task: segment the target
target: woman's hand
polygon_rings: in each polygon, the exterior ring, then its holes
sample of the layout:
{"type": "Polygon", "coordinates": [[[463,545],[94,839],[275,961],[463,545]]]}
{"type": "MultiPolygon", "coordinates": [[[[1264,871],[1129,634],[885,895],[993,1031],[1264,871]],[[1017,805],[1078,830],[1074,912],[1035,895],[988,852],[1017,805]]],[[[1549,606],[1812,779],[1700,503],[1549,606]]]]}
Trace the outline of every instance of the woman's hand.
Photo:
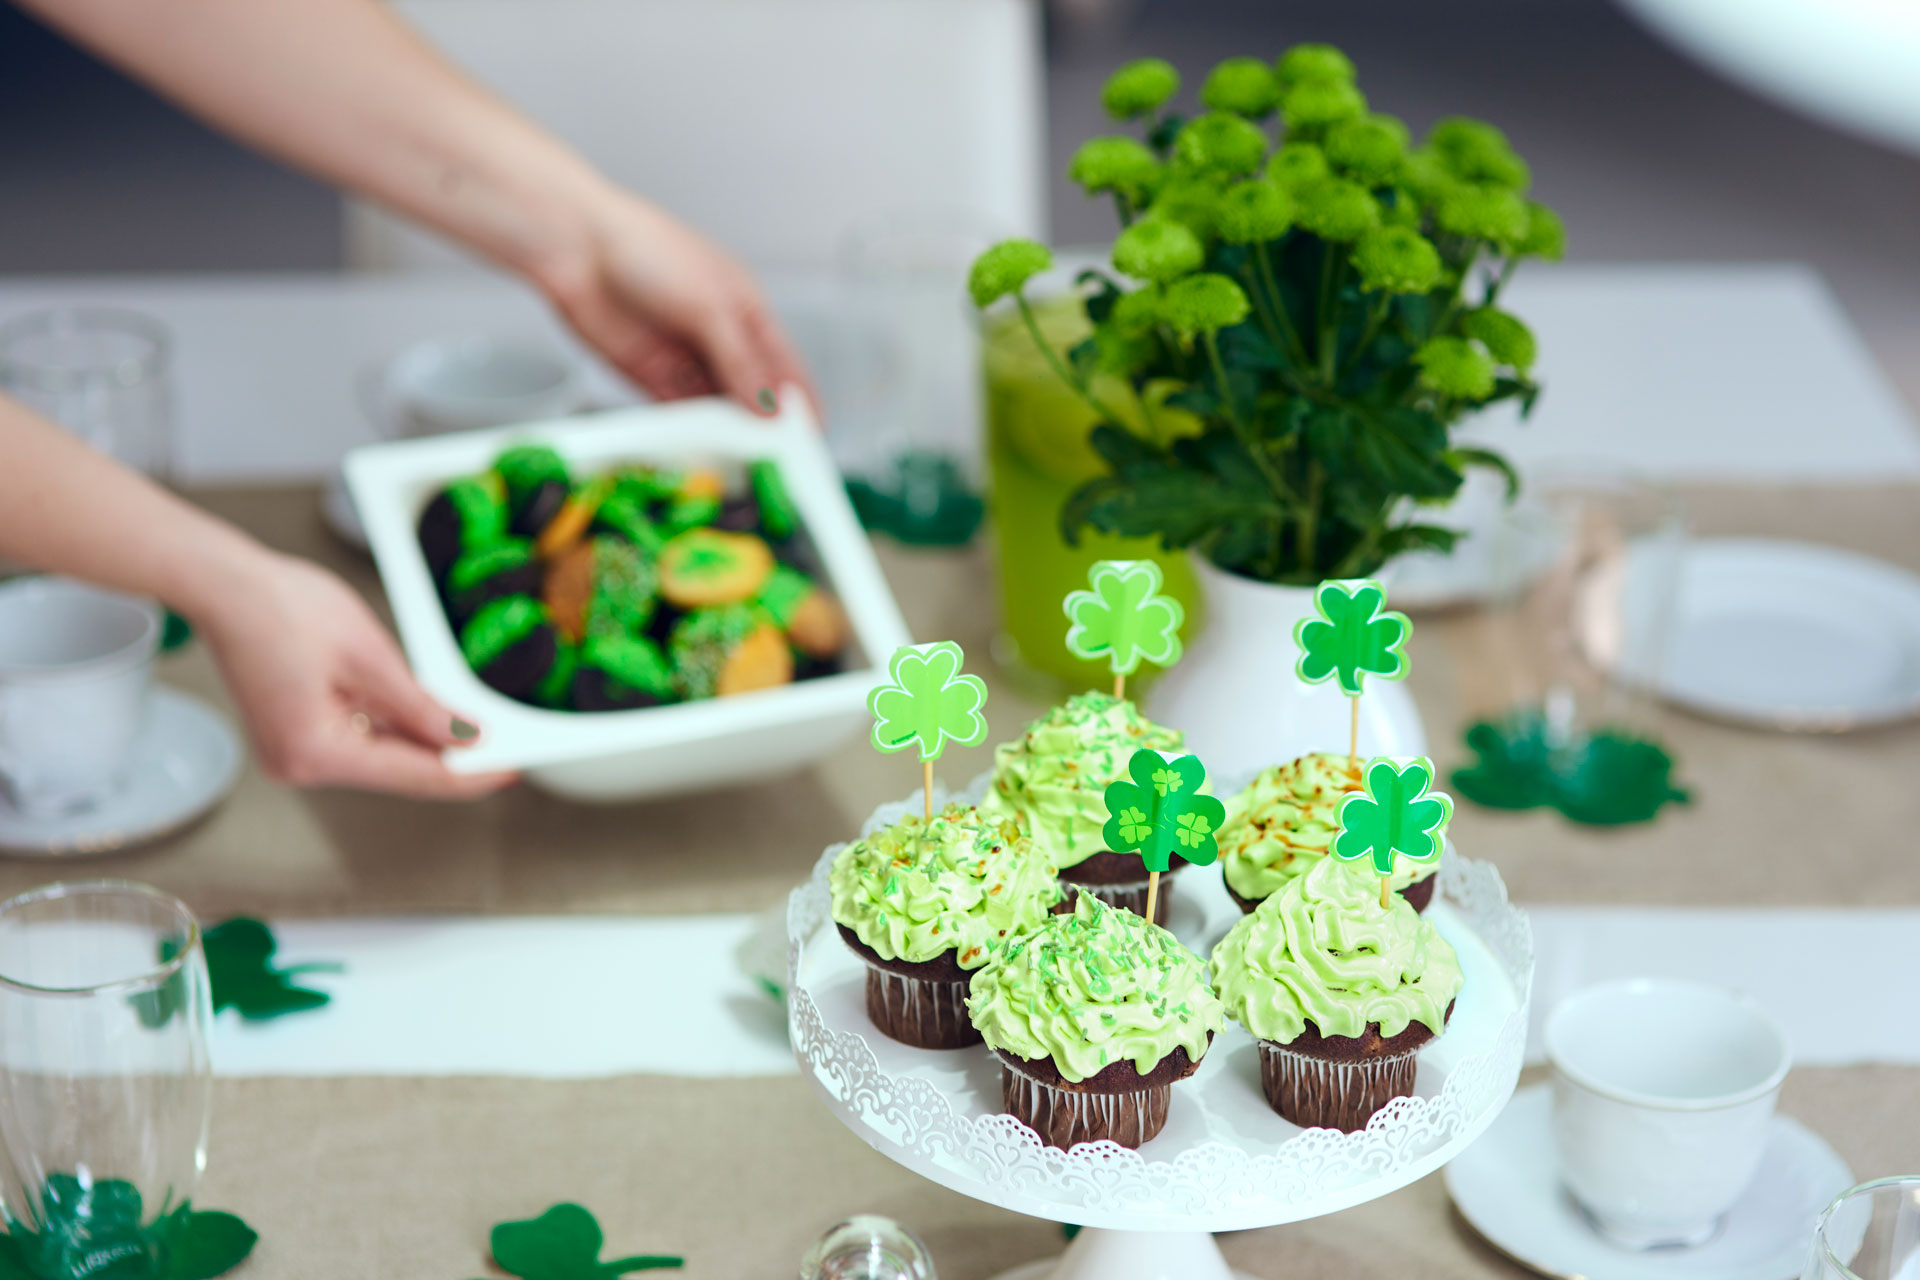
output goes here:
{"type": "Polygon", "coordinates": [[[262,767],[277,780],[301,787],[343,786],[437,799],[470,799],[490,793],[516,780],[512,773],[455,774],[441,761],[441,750],[470,743],[478,734],[419,688],[395,643],[359,596],[340,579],[310,562],[263,551],[247,565],[243,578],[224,587],[216,602],[193,619],[241,709],[262,767]]]}
{"type": "Polygon", "coordinates": [[[751,408],[767,410],[783,385],[800,385],[818,403],[804,365],[748,272],[718,247],[649,202],[622,190],[603,189],[593,200],[574,245],[531,271],[536,283],[577,334],[624,374],[661,400],[720,392],[751,408]]]}

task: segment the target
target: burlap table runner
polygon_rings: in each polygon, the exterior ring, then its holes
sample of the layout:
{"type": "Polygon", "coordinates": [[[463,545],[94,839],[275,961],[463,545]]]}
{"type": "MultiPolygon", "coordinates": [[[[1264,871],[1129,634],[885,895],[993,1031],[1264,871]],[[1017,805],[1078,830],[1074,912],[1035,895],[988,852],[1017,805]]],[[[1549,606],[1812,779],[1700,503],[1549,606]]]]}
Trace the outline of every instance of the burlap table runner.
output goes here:
{"type": "MultiPolygon", "coordinates": [[[[0,862],[0,893],[79,873],[137,877],[179,894],[208,916],[247,911],[282,916],[418,912],[631,913],[761,910],[805,873],[823,845],[845,837],[876,803],[912,789],[912,768],[854,741],[809,773],[715,795],[597,809],[564,804],[524,788],[475,806],[439,806],[350,794],[294,794],[249,771],[236,794],[207,822],[155,847],[62,865],[0,862]]],[[[1920,725],[1835,737],[1788,737],[1719,726],[1675,713],[1658,720],[1699,800],[1651,825],[1606,832],[1576,828],[1547,813],[1508,815],[1462,805],[1453,830],[1461,847],[1499,864],[1518,900],[1578,903],[1920,905],[1920,867],[1903,834],[1916,809],[1911,781],[1920,774],[1920,725]]],[[[1859,549],[1920,570],[1920,487],[1697,491],[1688,496],[1701,531],[1801,537],[1859,549]]],[[[986,557],[885,550],[883,560],[917,636],[958,638],[985,670],[992,585],[986,557]]],[[[1471,613],[1422,619],[1415,641],[1413,683],[1443,768],[1462,761],[1458,732],[1470,714],[1493,710],[1471,613]]],[[[332,539],[319,524],[315,494],[307,487],[203,492],[200,499],[278,546],[331,563],[377,600],[380,592],[370,564],[332,539]]],[[[226,701],[205,655],[196,649],[164,663],[163,679],[226,701]]],[[[1001,684],[988,706],[993,742],[1013,735],[1038,708],[1001,684]]],[[[989,747],[948,751],[941,774],[959,783],[990,763],[989,747]]]]}
{"type": "MultiPolygon", "coordinates": [[[[832,1118],[798,1078],[746,1082],[630,1077],[593,1082],[532,1082],[488,1078],[227,1080],[218,1083],[212,1155],[199,1203],[237,1210],[262,1232],[262,1241],[245,1274],[257,1280],[453,1280],[484,1275],[486,1230],[496,1220],[533,1215],[561,1198],[585,1203],[600,1216],[613,1251],[683,1253],[689,1280],[777,1280],[794,1275],[799,1254],[825,1226],[853,1211],[884,1212],[919,1231],[932,1249],[942,1280],[983,1280],[1008,1267],[1060,1250],[1058,1226],[980,1204],[926,1181],[877,1154],[832,1118]]],[[[1430,1279],[1524,1275],[1458,1221],[1437,1174],[1384,1199],[1324,1219],[1221,1237],[1232,1265],[1256,1276],[1290,1280],[1430,1279]]],[[[1920,1069],[1799,1070],[1789,1080],[1782,1106],[1827,1137],[1862,1178],[1915,1169],[1920,1142],[1920,1069]]]]}

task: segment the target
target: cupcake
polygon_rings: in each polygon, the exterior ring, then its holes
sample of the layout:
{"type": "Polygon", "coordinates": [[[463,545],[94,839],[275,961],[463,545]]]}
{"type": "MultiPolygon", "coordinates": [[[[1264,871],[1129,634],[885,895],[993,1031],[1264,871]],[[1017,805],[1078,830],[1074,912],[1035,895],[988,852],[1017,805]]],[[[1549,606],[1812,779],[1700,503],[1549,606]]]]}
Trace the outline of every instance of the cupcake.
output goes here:
{"type": "Polygon", "coordinates": [[[1035,1130],[1045,1143],[1065,1149],[1082,1142],[1109,1140],[1134,1149],[1155,1136],[1166,1123],[1173,1082],[1193,1073],[1224,1020],[1221,1003],[1208,986],[1204,964],[1167,931],[1082,892],[1069,913],[1052,915],[1037,929],[1006,944],[974,977],[966,1009],[980,1036],[1001,1062],[1003,1099],[1007,1112],[1035,1130]]]}
{"type": "MultiPolygon", "coordinates": [[[[1149,874],[1139,853],[1108,851],[1102,831],[1108,816],[1103,793],[1109,783],[1125,778],[1132,753],[1143,748],[1177,752],[1185,741],[1179,732],[1162,727],[1145,718],[1132,702],[1098,691],[1076,695],[1030,724],[1019,739],[997,746],[991,785],[981,808],[990,814],[1017,818],[1044,852],[1060,869],[1061,880],[1072,890],[1087,892],[1114,906],[1144,915],[1149,874]]],[[[1157,916],[1163,922],[1172,890],[1171,873],[1162,874],[1157,916]]]]}
{"type": "MultiPolygon", "coordinates": [[[[1344,754],[1310,753],[1289,763],[1264,769],[1246,788],[1226,802],[1226,819],[1217,837],[1228,892],[1246,913],[1328,858],[1329,845],[1339,828],[1338,807],[1347,794],[1364,790],[1360,775],[1344,754]]],[[[1434,893],[1437,862],[1416,863],[1402,860],[1389,883],[1418,912],[1425,911],[1434,893]]],[[[1341,863],[1346,872],[1377,888],[1378,881],[1368,862],[1341,863]]]]}
{"type": "Polygon", "coordinates": [[[988,820],[972,807],[950,806],[928,819],[915,815],[846,847],[830,869],[831,914],[845,942],[867,965],[867,1006],[870,1019],[885,1035],[918,1048],[955,1048],[980,1042],[980,1036],[968,1019],[964,1002],[972,976],[1008,941],[1045,921],[1062,894],[1052,868],[1014,824],[988,820]]]}
{"type": "Polygon", "coordinates": [[[1383,909],[1374,882],[1325,857],[1239,921],[1215,947],[1211,959],[1214,987],[1230,1016],[1257,1037],[1264,1091],[1273,1110],[1296,1125],[1356,1131],[1393,1098],[1413,1094],[1418,1049],[1442,1032],[1463,979],[1455,953],[1443,937],[1396,894],[1383,909]]]}

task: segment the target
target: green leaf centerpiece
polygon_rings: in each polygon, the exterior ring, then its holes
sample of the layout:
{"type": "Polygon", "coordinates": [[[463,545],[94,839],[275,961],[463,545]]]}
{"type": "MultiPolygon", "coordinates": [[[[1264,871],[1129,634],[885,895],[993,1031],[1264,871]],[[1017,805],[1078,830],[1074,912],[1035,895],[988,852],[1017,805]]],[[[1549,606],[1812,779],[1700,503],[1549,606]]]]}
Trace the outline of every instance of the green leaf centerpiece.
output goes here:
{"type": "Polygon", "coordinates": [[[979,677],[961,672],[965,657],[958,643],[947,641],[900,647],[889,662],[890,683],[876,687],[869,695],[868,707],[874,721],[870,739],[877,750],[894,753],[917,745],[922,763],[926,817],[932,816],[932,762],[940,756],[949,741],[967,747],[984,741],[989,728],[982,712],[987,699],[987,687],[979,677]]]}
{"type": "Polygon", "coordinates": [[[318,962],[278,968],[273,962],[278,943],[269,925],[251,917],[235,917],[203,931],[202,938],[215,1011],[234,1007],[245,1020],[262,1020],[320,1008],[330,1001],[327,993],[298,985],[293,979],[307,973],[341,973],[341,965],[318,962]]]}
{"type": "Polygon", "coordinates": [[[1688,804],[1691,794],[1674,780],[1675,761],[1660,743],[1623,728],[1564,731],[1551,726],[1541,706],[1520,707],[1496,719],[1474,722],[1465,732],[1466,745],[1476,753],[1476,763],[1454,770],[1450,778],[1456,791],[1470,801],[1492,808],[1517,809],[1551,806],[1573,822],[1589,825],[1620,825],[1651,821],[1667,803],[1688,804]]]}
{"type": "Polygon", "coordinates": [[[1072,624],[1066,636],[1067,650],[1086,661],[1106,657],[1115,678],[1114,697],[1125,697],[1125,680],[1144,659],[1164,668],[1178,660],[1182,646],[1179,631],[1186,615],[1179,601],[1160,593],[1163,578],[1159,566],[1151,561],[1102,560],[1093,565],[1089,574],[1090,589],[1075,590],[1065,597],[1063,609],[1072,624]]]}
{"type": "Polygon", "coordinates": [[[1389,904],[1390,882],[1396,856],[1420,863],[1436,860],[1442,853],[1444,830],[1452,815],[1452,800],[1447,794],[1430,791],[1435,774],[1430,760],[1419,756],[1400,763],[1378,756],[1369,762],[1364,777],[1364,791],[1347,794],[1338,811],[1340,827],[1330,847],[1336,857],[1350,861],[1370,858],[1380,882],[1382,908],[1389,904]]]}
{"type": "Polygon", "coordinates": [[[1396,681],[1405,678],[1409,667],[1404,648],[1413,627],[1404,613],[1384,609],[1385,593],[1381,583],[1375,579],[1325,580],[1314,591],[1315,615],[1297,622],[1293,636],[1300,655],[1295,670],[1302,681],[1315,684],[1335,679],[1351,701],[1349,760],[1356,758],[1360,700],[1367,676],[1396,681]]]}
{"type": "Polygon", "coordinates": [[[497,1268],[524,1280],[614,1280],[639,1271],[683,1268],[684,1258],[670,1255],[636,1255],[603,1262],[598,1258],[604,1243],[603,1231],[592,1213],[576,1203],[557,1203],[534,1219],[498,1223],[490,1233],[490,1251],[497,1268]]]}
{"type": "Polygon", "coordinates": [[[1150,874],[1146,920],[1154,921],[1159,876],[1170,868],[1173,856],[1195,865],[1210,865],[1218,856],[1216,834],[1225,819],[1224,804],[1218,798],[1200,793],[1206,774],[1197,756],[1187,755],[1170,760],[1150,748],[1136,751],[1129,761],[1128,778],[1110,783],[1103,794],[1109,817],[1102,831],[1109,850],[1139,852],[1150,874]]]}

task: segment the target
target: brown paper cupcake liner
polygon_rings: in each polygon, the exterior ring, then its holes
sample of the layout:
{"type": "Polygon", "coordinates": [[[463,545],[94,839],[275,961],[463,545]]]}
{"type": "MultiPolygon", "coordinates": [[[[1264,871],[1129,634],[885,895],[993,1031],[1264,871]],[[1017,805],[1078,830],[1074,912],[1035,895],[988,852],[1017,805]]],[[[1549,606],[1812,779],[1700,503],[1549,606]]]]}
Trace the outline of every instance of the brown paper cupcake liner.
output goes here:
{"type": "Polygon", "coordinates": [[[878,1030],[903,1044],[927,1049],[960,1048],[980,1043],[981,1038],[968,1017],[965,1005],[972,975],[960,967],[952,950],[928,962],[914,962],[884,959],[843,924],[838,927],[848,947],[867,964],[866,1001],[869,1018],[878,1030]]]}
{"type": "Polygon", "coordinates": [[[1084,1142],[1107,1140],[1135,1149],[1158,1134],[1166,1123],[1172,1086],[1165,1084],[1134,1092],[1112,1093],[1075,1091],[1047,1084],[1002,1064],[1003,1104],[1007,1112],[1033,1129],[1046,1144],[1065,1150],[1084,1142]]]}
{"type": "MultiPolygon", "coordinates": [[[[1396,1036],[1383,1037],[1379,1023],[1369,1023],[1358,1037],[1323,1036],[1310,1021],[1299,1036],[1287,1044],[1258,1039],[1263,1090],[1270,1104],[1283,1118],[1303,1127],[1326,1127],[1350,1132],[1364,1128],[1372,1116],[1394,1098],[1414,1093],[1418,1051],[1434,1038],[1434,1032],[1420,1022],[1411,1022],[1396,1036]]],[[[1451,1002],[1445,1016],[1451,1016],[1451,1002]]]]}

